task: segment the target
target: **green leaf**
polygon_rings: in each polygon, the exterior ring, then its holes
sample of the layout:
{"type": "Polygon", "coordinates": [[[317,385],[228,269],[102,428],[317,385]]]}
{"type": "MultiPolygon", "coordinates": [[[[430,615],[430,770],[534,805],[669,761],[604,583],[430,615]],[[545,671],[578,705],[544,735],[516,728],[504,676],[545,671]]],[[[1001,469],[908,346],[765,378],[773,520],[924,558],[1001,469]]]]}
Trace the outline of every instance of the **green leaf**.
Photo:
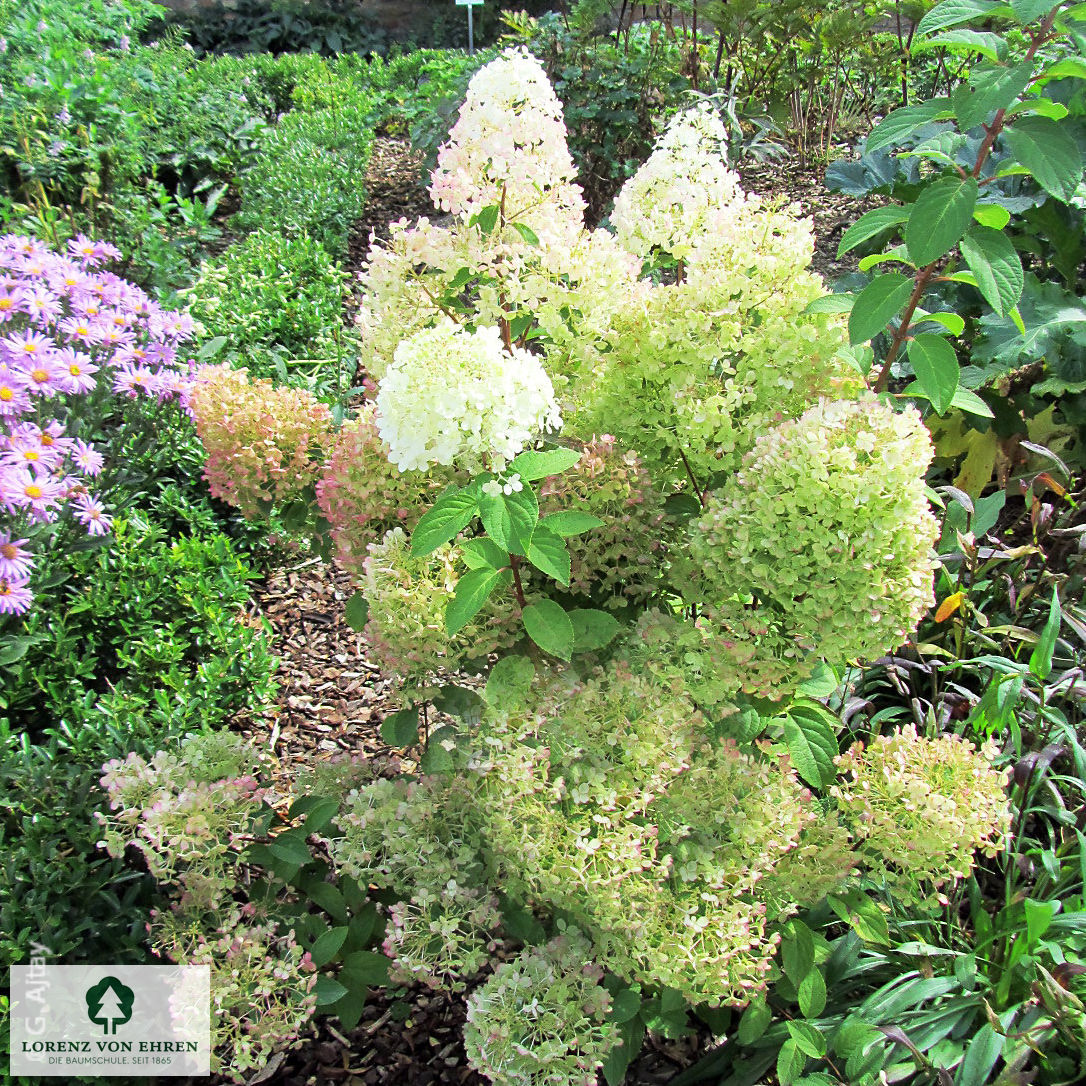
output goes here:
{"type": "Polygon", "coordinates": [[[945,177],[924,188],[913,207],[904,235],[908,253],[918,266],[927,266],[951,251],[965,233],[971,222],[979,191],[975,178],[945,177]]]}
{"type": "Polygon", "coordinates": [[[1031,656],[1029,664],[1030,672],[1042,683],[1051,672],[1053,656],[1062,618],[1061,610],[1057,592],[1054,587],[1047,620],[1031,656]]]}
{"type": "Polygon", "coordinates": [[[326,975],[321,975],[317,978],[314,990],[316,997],[316,1006],[320,1007],[334,1004],[348,994],[348,989],[336,980],[326,975]]]}
{"type": "Polygon", "coordinates": [[[345,620],[352,629],[361,632],[367,624],[369,613],[369,604],[364,595],[361,591],[355,591],[345,606],[344,615],[345,620]]]}
{"type": "Polygon", "coordinates": [[[574,609],[567,613],[574,627],[575,643],[574,651],[578,653],[598,650],[609,644],[617,635],[620,629],[619,621],[610,613],[596,609],[574,609]]]}
{"type": "Polygon", "coordinates": [[[1052,79],[1073,78],[1086,79],[1086,60],[1078,57],[1067,57],[1057,61],[1043,70],[1042,76],[1045,81],[1052,79]]]}
{"type": "Polygon", "coordinates": [[[776,1065],[776,1074],[778,1083],[782,1086],[791,1086],[802,1073],[807,1064],[807,1057],[800,1049],[793,1037],[783,1043],[778,1053],[776,1065]]]}
{"type": "Polygon", "coordinates": [[[805,1017],[816,1018],[821,1015],[826,1006],[827,994],[825,981],[818,969],[811,969],[804,977],[798,986],[798,1001],[801,1011],[805,1017]]]}
{"type": "Polygon", "coordinates": [[[556,448],[540,452],[531,450],[520,453],[509,465],[507,472],[518,474],[523,481],[532,481],[563,472],[578,463],[582,454],[574,450],[565,448],[556,448]]]}
{"type": "Polygon", "coordinates": [[[497,224],[500,212],[500,205],[490,205],[480,210],[479,212],[472,216],[471,223],[477,224],[483,236],[489,236],[494,230],[497,224]]]}
{"type": "Polygon", "coordinates": [[[487,703],[492,706],[501,706],[511,708],[523,701],[530,689],[535,673],[534,665],[527,657],[520,655],[510,655],[499,660],[490,671],[484,692],[487,703]]]}
{"type": "Polygon", "coordinates": [[[849,917],[849,921],[856,934],[865,942],[888,947],[890,943],[888,924],[885,916],[874,902],[867,901],[856,908],[849,917]]]}
{"type": "Polygon", "coordinates": [[[471,569],[500,569],[509,565],[509,554],[488,537],[478,537],[461,543],[459,548],[465,564],[471,569]]]}
{"type": "Polygon", "coordinates": [[[990,1023],[986,1023],[972,1036],[956,1077],[956,1082],[963,1086],[972,1086],[986,1083],[992,1070],[1002,1054],[1005,1039],[995,1032],[990,1023]]]}
{"type": "Polygon", "coordinates": [[[569,551],[563,539],[544,524],[540,523],[536,527],[526,549],[526,557],[536,568],[553,577],[564,586],[568,586],[571,573],[571,559],[569,551]]]}
{"type": "Polygon", "coordinates": [[[1022,25],[1028,25],[1046,14],[1055,6],[1053,0],[1011,0],[1010,5],[1022,25]]]}
{"type": "Polygon", "coordinates": [[[541,524],[550,531],[561,537],[572,537],[597,528],[605,524],[602,519],[594,515],[577,511],[565,511],[551,514],[541,519],[541,524]]]}
{"type": "Polygon", "coordinates": [[[924,15],[916,29],[916,38],[923,38],[950,27],[974,20],[981,20],[995,8],[1002,6],[995,0],[943,0],[924,15]]]}
{"type": "Polygon", "coordinates": [[[808,304],[802,312],[806,314],[828,313],[833,314],[850,312],[856,300],[856,295],[849,293],[840,293],[822,295],[808,304]]]}
{"type": "Polygon", "coordinates": [[[843,255],[860,244],[895,226],[908,221],[909,209],[896,205],[874,208],[867,212],[846,231],[842,237],[837,254],[838,260],[843,255]]]}
{"type": "Polygon", "coordinates": [[[643,1002],[639,987],[620,989],[614,996],[612,1000],[610,1015],[611,1020],[617,1023],[629,1021],[639,1013],[643,1002]]]}
{"type": "Polygon", "coordinates": [[[810,677],[803,681],[797,689],[797,693],[811,698],[827,698],[831,696],[840,684],[840,678],[830,665],[820,660],[814,665],[810,677]]]}
{"type": "Polygon", "coordinates": [[[951,312],[937,312],[935,313],[927,313],[922,316],[918,314],[916,318],[917,324],[921,320],[936,322],[943,326],[951,335],[959,336],[964,332],[965,321],[959,314],[951,312]]]}
{"type": "Polygon", "coordinates": [[[380,727],[380,733],[383,740],[391,746],[403,748],[411,747],[418,743],[419,711],[417,707],[409,707],[385,716],[380,727]]]}
{"type": "Polygon", "coordinates": [[[267,848],[277,858],[291,865],[305,865],[313,858],[305,838],[304,830],[291,830],[277,835],[268,842],[267,848]]]}
{"type": "Polygon", "coordinates": [[[520,491],[508,495],[502,494],[495,496],[483,495],[479,503],[479,513],[487,532],[499,546],[512,553],[525,557],[528,543],[538,522],[538,500],[531,488],[526,487],[520,491]]]}
{"type": "Polygon", "coordinates": [[[965,132],[987,121],[988,117],[999,109],[1005,109],[1015,102],[1027,86],[1033,72],[1031,61],[1010,67],[980,67],[971,73],[967,83],[959,84],[952,92],[951,98],[961,131],[965,132]]]}
{"type": "Polygon", "coordinates": [[[382,953],[366,950],[360,950],[350,953],[344,957],[340,974],[354,986],[379,987],[387,985],[390,959],[382,953]]]}
{"type": "Polygon", "coordinates": [[[850,344],[854,345],[866,342],[886,329],[890,321],[902,308],[908,300],[913,290],[913,279],[899,272],[890,272],[875,277],[858,295],[849,318],[848,325],[850,344]]]}
{"type": "Polygon", "coordinates": [[[305,894],[311,901],[335,919],[346,923],[347,915],[347,906],[342,892],[335,886],[330,883],[322,881],[317,881],[305,887],[305,894]]]}
{"type": "Polygon", "coordinates": [[[1063,126],[1049,118],[1037,116],[1026,116],[1017,119],[1003,131],[1003,139],[1016,160],[1028,169],[1037,182],[1050,194],[1066,202],[1073,196],[1082,174],[1082,158],[1077,144],[1063,126]]]}
{"type": "Polygon", "coordinates": [[[420,519],[411,536],[411,554],[416,557],[430,554],[440,546],[450,541],[472,521],[479,506],[478,488],[473,485],[442,496],[428,512],[420,519]]]}
{"type": "Polygon", "coordinates": [[[503,928],[506,933],[523,943],[530,945],[536,945],[543,942],[546,936],[542,925],[529,909],[503,894],[499,894],[503,928]]]}
{"type": "Polygon", "coordinates": [[[347,938],[348,929],[345,925],[328,929],[317,938],[310,950],[312,961],[315,967],[320,968],[332,961],[339,952],[347,938]]]}
{"type": "Polygon", "coordinates": [[[1027,926],[1027,941],[1030,948],[1036,948],[1042,938],[1049,928],[1059,906],[1058,902],[1054,900],[1038,901],[1026,898],[1023,903],[1027,926]]]}
{"type": "Polygon", "coordinates": [[[573,625],[569,617],[562,607],[553,600],[546,599],[526,607],[523,612],[524,626],[530,638],[543,650],[566,661],[570,660],[575,642],[575,635],[573,625]]]}
{"type": "Polygon", "coordinates": [[[930,333],[922,333],[913,337],[908,343],[908,358],[923,392],[941,416],[949,409],[959,383],[960,369],[954,349],[944,337],[930,333]]]}
{"type": "Polygon", "coordinates": [[[818,715],[794,706],[783,719],[785,744],[798,773],[805,782],[814,788],[826,788],[834,781],[836,773],[833,759],[839,754],[837,738],[829,724],[818,715]]]}
{"type": "Polygon", "coordinates": [[[972,226],[961,242],[961,252],[976,280],[978,289],[996,313],[1003,317],[1021,298],[1024,285],[1024,271],[1018,254],[1009,238],[1000,231],[983,226],[972,226]]]}
{"type": "Polygon", "coordinates": [[[789,1034],[796,1044],[800,1051],[813,1058],[820,1058],[826,1054],[826,1042],[821,1032],[808,1022],[793,1020],[786,1023],[789,1034]]]}
{"type": "Polygon", "coordinates": [[[995,418],[994,413],[985,401],[972,391],[959,386],[951,402],[951,406],[965,413],[988,418],[995,418]]]}
{"type": "Polygon", "coordinates": [[[461,631],[482,608],[495,588],[506,585],[512,580],[512,571],[508,569],[497,570],[488,567],[471,570],[460,577],[457,583],[453,598],[446,607],[445,620],[446,631],[450,636],[454,636],[461,631]]]}
{"type": "Polygon", "coordinates": [[[337,1016],[343,1029],[352,1030],[357,1026],[363,1014],[366,1002],[366,993],[364,990],[349,992],[330,1008],[337,1016]]]}
{"type": "Polygon", "coordinates": [[[995,62],[1001,61],[1007,52],[1007,44],[1004,38],[996,33],[979,31],[968,29],[957,29],[940,33],[929,39],[917,42],[912,51],[916,52],[945,47],[952,53],[968,52],[977,53],[995,62]]]}
{"type": "Polygon", "coordinates": [[[772,1012],[763,997],[750,1003],[742,1015],[737,1028],[736,1037],[741,1045],[751,1045],[763,1035],[772,1020],[772,1012]]]}
{"type": "Polygon", "coordinates": [[[793,919],[786,924],[781,943],[781,953],[783,969],[789,980],[798,988],[804,977],[814,968],[814,950],[813,935],[810,929],[801,921],[793,919]]]}
{"type": "Polygon", "coordinates": [[[973,218],[983,226],[1002,231],[1010,221],[1010,212],[1000,204],[988,204],[978,203],[973,212],[973,218]]]}
{"type": "Polygon", "coordinates": [[[925,103],[900,108],[890,113],[874,129],[864,144],[864,154],[870,154],[883,148],[896,146],[918,129],[937,118],[949,105],[949,98],[937,98],[925,103]]]}
{"type": "Polygon", "coordinates": [[[511,225],[520,235],[527,244],[534,247],[538,247],[540,243],[539,239],[535,232],[525,224],[520,222],[513,222],[511,225]]]}
{"type": "Polygon", "coordinates": [[[455,717],[471,727],[477,724],[481,719],[485,706],[485,701],[477,691],[464,687],[451,684],[442,687],[433,700],[434,709],[442,713],[455,717]]]}

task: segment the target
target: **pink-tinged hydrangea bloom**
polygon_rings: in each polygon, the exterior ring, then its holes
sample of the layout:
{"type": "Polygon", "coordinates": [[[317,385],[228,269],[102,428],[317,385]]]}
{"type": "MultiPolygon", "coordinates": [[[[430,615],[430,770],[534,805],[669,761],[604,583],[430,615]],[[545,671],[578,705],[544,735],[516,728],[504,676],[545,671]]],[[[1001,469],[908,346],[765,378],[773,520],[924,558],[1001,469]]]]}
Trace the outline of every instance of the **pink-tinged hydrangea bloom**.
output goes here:
{"type": "Polygon", "coordinates": [[[33,601],[33,593],[28,589],[26,581],[12,581],[0,575],[0,614],[11,614],[15,615],[24,614],[30,607],[33,601]]]}
{"type": "Polygon", "coordinates": [[[440,150],[429,193],[437,207],[467,219],[487,206],[503,205],[506,219],[528,225],[544,244],[570,245],[583,227],[585,205],[580,187],[573,182],[577,173],[568,149],[561,105],[539,61],[522,48],[509,49],[477,72],[469,84],[466,99],[446,144],[440,150]]]}
{"type": "Polygon", "coordinates": [[[33,556],[25,549],[28,539],[12,539],[10,533],[4,531],[0,536],[0,576],[8,581],[13,583],[23,581],[29,578],[33,568],[33,556]]]}

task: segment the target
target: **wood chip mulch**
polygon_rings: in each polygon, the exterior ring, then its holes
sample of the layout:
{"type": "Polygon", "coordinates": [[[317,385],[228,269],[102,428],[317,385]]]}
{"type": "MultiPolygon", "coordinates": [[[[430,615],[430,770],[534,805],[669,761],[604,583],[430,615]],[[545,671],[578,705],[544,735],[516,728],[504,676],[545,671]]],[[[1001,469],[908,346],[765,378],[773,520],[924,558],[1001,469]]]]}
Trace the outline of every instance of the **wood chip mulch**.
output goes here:
{"type": "MultiPolygon", "coordinates": [[[[258,745],[274,753],[283,793],[305,767],[339,758],[369,759],[391,772],[399,765],[378,732],[384,714],[402,707],[389,679],[366,660],[363,638],[343,620],[344,605],[354,590],[347,575],[336,567],[316,560],[296,559],[277,570],[254,592],[252,612],[268,620],[273,631],[273,649],[280,658],[278,708],[264,717],[242,717],[235,724],[258,745]]],[[[417,987],[374,992],[358,1026],[345,1034],[324,1018],[312,1024],[302,1044],[248,1080],[294,1086],[321,1086],[325,1083],[349,1083],[358,1086],[485,1086],[485,1080],[467,1066],[462,1040],[464,999],[417,987]]],[[[388,223],[402,217],[436,216],[420,183],[419,160],[405,140],[383,137],[375,142],[367,180],[368,208],[351,237],[351,268],[359,268],[373,235],[386,238],[388,223]]],[[[818,244],[814,267],[828,278],[854,269],[834,260],[840,233],[864,208],[851,198],[825,193],[820,172],[788,163],[744,166],[741,171],[746,188],[767,195],[784,195],[813,217],[818,244]]],[[[706,1029],[677,1042],[651,1037],[626,1077],[630,1086],[663,1086],[714,1042],[706,1029]]]]}

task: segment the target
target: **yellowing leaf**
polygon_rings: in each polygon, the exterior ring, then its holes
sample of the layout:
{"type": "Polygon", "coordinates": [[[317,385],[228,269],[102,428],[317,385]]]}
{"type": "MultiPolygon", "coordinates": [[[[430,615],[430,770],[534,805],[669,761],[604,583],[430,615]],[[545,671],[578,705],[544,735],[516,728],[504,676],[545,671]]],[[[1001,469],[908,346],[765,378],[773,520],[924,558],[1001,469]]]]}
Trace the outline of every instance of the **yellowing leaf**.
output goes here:
{"type": "Polygon", "coordinates": [[[957,612],[966,596],[965,592],[959,591],[946,598],[939,606],[935,615],[935,620],[938,624],[944,622],[957,612]]]}

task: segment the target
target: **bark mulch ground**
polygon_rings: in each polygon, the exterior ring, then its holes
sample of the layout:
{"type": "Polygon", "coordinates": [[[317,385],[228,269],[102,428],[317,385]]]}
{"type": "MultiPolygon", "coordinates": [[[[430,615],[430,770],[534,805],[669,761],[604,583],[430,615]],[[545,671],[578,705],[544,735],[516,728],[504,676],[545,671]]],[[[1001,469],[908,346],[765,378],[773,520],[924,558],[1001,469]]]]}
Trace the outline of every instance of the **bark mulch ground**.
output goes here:
{"type": "MultiPolygon", "coordinates": [[[[401,707],[389,679],[366,660],[362,639],[344,620],[344,605],[354,590],[346,573],[318,560],[296,560],[275,571],[254,594],[253,613],[264,617],[272,628],[281,686],[278,709],[264,718],[239,720],[237,725],[277,758],[277,776],[284,786],[308,765],[346,756],[372,759],[394,771],[398,762],[378,733],[383,715],[401,707]]],[[[297,1086],[347,1082],[364,1086],[483,1086],[485,1080],[467,1066],[461,1038],[465,1014],[463,999],[419,988],[375,992],[357,1028],[345,1033],[324,1019],[314,1024],[302,1044],[249,1080],[297,1086]]],[[[420,183],[420,162],[406,141],[381,137],[375,144],[367,180],[368,206],[351,239],[351,265],[358,268],[373,236],[384,238],[389,221],[435,214],[420,183]]],[[[747,189],[769,196],[784,195],[812,216],[818,241],[814,267],[829,278],[853,269],[835,260],[840,233],[864,209],[853,199],[824,192],[820,171],[787,163],[745,166],[741,171],[747,189]]],[[[659,1086],[691,1063],[713,1042],[707,1030],[678,1042],[651,1037],[627,1076],[631,1086],[659,1086]]]]}

